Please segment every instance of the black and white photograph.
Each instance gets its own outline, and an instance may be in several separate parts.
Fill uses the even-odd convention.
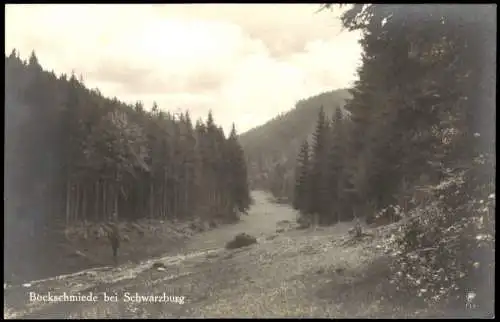
[[[479,3],[472,4],[212,3],[71,3],[5,4],[4,283],[4,319],[311,318],[364,319],[494,318],[495,264],[497,4]]]

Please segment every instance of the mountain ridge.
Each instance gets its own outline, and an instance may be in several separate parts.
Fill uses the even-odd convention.
[[[314,128],[319,110],[322,106],[327,116],[331,117],[337,107],[343,108],[346,102],[351,96],[347,88],[343,88],[321,93],[298,101],[293,108],[287,112],[279,114],[272,119],[239,135],[239,141],[245,152],[250,182],[253,188],[269,188],[267,180],[277,165],[285,165],[286,175],[290,176],[295,164],[297,153],[303,141],[309,138]]]

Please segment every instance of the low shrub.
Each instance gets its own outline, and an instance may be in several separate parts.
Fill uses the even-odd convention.
[[[241,233],[236,236],[233,240],[229,241],[226,245],[226,249],[234,249],[243,247],[257,243],[257,239],[254,237],[245,233]]]

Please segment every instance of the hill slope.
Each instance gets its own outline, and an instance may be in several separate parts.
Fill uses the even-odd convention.
[[[298,151],[303,141],[310,136],[313,131],[317,118],[318,113],[321,106],[325,109],[325,113],[330,117],[338,106],[343,107],[345,103],[351,96],[347,89],[339,89],[320,94],[300,101],[296,104],[295,108],[284,114],[279,115],[273,119],[262,125],[248,131],[240,135],[239,140],[246,154],[250,182],[253,188],[260,188],[269,189],[269,177],[272,176],[277,165],[283,165],[284,176],[290,176],[293,171]]]

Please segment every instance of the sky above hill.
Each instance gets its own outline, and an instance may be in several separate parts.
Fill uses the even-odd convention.
[[[42,66],[57,73],[75,73],[82,76],[86,85],[91,88],[98,88],[104,96],[114,96],[126,102],[142,101],[148,110],[155,100],[161,109],[174,112],[188,109],[194,119],[206,116],[209,110],[213,111],[215,120],[227,131],[234,120],[239,133],[265,122],[276,115],[291,109],[298,100],[329,90],[350,86],[356,78],[356,68],[360,65],[361,49],[358,43],[359,34],[342,30],[339,17],[340,9],[318,12],[319,4],[248,4],[120,5],[52,5],[6,5],[5,49],[7,56],[14,48],[19,50],[23,59],[27,59],[34,48]]]

